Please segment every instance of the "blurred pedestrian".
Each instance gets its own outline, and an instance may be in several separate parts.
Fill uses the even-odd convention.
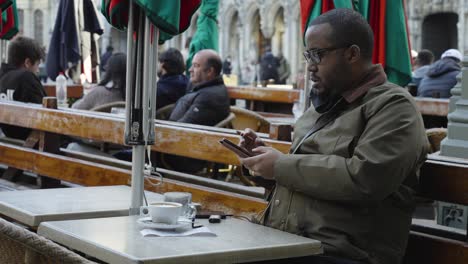
[[[461,69],[460,63],[462,58],[462,54],[458,50],[454,49],[448,49],[441,55],[441,59],[431,65],[426,74],[421,81],[419,86],[417,95],[421,97],[448,98],[451,96],[450,90],[454,87],[457,82],[456,76],[460,73]]]

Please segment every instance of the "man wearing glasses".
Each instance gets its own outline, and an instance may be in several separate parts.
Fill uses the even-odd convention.
[[[254,175],[276,180],[276,185],[272,192],[269,205],[262,219],[266,225],[303,236],[320,240],[324,247],[324,255],[315,257],[307,263],[369,263],[388,264],[399,263],[405,251],[414,204],[412,193],[427,152],[427,142],[422,120],[411,95],[398,86],[388,82],[382,65],[372,65],[373,34],[366,20],[359,14],[349,9],[335,9],[316,18],[306,31],[306,49],[305,56],[313,85],[311,99],[313,104],[295,124],[294,138],[290,154],[286,155],[264,144],[252,131],[247,129],[243,134],[242,145],[253,150],[258,155],[240,160]]]

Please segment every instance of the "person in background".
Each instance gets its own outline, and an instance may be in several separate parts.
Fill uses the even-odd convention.
[[[100,69],[101,73],[104,73],[107,69],[107,65],[108,61],[112,55],[114,50],[115,49],[111,46],[109,46],[106,48],[106,52],[101,56],[100,61]]]
[[[213,50],[201,50],[195,54],[192,61],[192,65],[189,70],[190,74],[190,81],[187,93],[178,100],[172,113],[169,120],[179,122],[211,126],[216,124],[228,116],[230,112],[230,102],[226,87],[221,75],[222,62],[218,54]]]
[[[430,66],[426,74],[421,81],[418,88],[417,96],[422,97],[447,98],[451,96],[450,90],[454,87],[457,82],[456,76],[460,73],[461,69],[460,63],[462,58],[462,54],[458,50],[454,49],[448,49],[441,55],[441,59]]]
[[[89,110],[95,107],[112,102],[123,101],[125,100],[126,84],[126,55],[123,53],[115,53],[109,58],[106,72],[103,79],[88,93],[82,98],[75,102],[72,106],[72,108],[77,109]]]
[[[169,48],[169,49],[161,53],[158,58],[160,64],[158,68],[158,76],[160,77],[157,84],[157,96],[156,105],[157,109],[164,107],[164,106],[176,103],[178,99],[182,97],[185,94],[188,82],[188,77],[184,74],[185,68],[185,64],[182,55],[180,51],[174,48]]]
[[[278,83],[279,79],[278,70],[279,64],[278,60],[273,54],[270,47],[266,47],[264,55],[261,57],[260,64],[260,80],[262,84],[262,86],[266,86],[270,81],[271,79],[274,83]]]
[[[248,129],[242,133],[241,145],[251,150],[258,155],[248,158],[240,158],[241,162],[253,175],[276,181],[276,185],[271,193],[269,206],[259,221],[271,227],[321,241],[324,253],[296,263],[336,264],[391,264],[400,263],[405,253],[415,202],[413,195],[418,179],[419,171],[426,157],[428,143],[422,120],[413,97],[401,87],[389,82],[381,64],[372,64],[373,42],[373,33],[366,19],[353,9],[339,8],[325,13],[312,20],[306,32],[306,48],[304,54],[313,84],[311,98],[313,105],[299,118],[294,127],[294,137],[289,154],[284,154],[273,148],[264,146],[263,142],[253,131]]]
[[[290,66],[287,60],[283,55],[282,52],[280,52],[277,59],[278,59],[278,76],[279,80],[278,83],[281,84],[286,84],[286,82],[289,77],[291,72],[290,70]]]
[[[210,126],[214,126],[228,116],[230,112],[230,101],[228,93],[221,74],[222,66],[222,60],[215,50],[204,49],[197,52],[193,58],[192,65],[189,70],[190,74],[190,81],[187,93],[178,100],[173,111],[170,116],[169,120],[172,121],[187,123]],[[188,173],[195,173],[199,172],[206,167],[206,162],[199,160],[186,158],[173,155],[165,155],[163,164],[167,164],[172,169]]]
[[[415,60],[414,70],[412,74],[412,78],[411,83],[415,85],[417,89],[418,85],[419,87],[420,82],[429,70],[431,64],[433,63],[434,57],[433,53],[429,50],[425,49],[422,49],[418,54]]]
[[[18,36],[11,41],[8,48],[8,63],[2,63],[0,70],[0,93],[7,94],[7,90],[14,90],[13,100],[30,103],[42,104],[42,100],[46,93],[38,77],[39,67],[40,62],[45,58],[45,51],[36,41],[28,37]],[[1,127],[6,136],[18,139],[26,139],[31,130],[10,125],[2,124]]]
[[[230,75],[232,71],[232,68],[231,57],[229,54],[224,61],[223,64],[222,69],[222,73],[226,75]]]

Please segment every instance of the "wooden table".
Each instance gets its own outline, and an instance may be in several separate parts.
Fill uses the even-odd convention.
[[[0,192],[0,214],[7,217],[24,224],[32,228],[36,228],[41,222],[46,221],[65,220],[104,217],[121,216],[128,215],[129,211],[131,196],[131,188],[127,186],[103,186],[99,187],[84,187],[32,190],[18,191]],[[163,196],[159,194],[150,192],[145,192],[149,202],[154,201],[163,200]]]
[[[321,242],[241,220],[235,219],[227,219],[218,224],[211,224],[206,220],[196,220],[200,223],[208,227],[212,232],[216,233],[218,237],[143,237],[140,233],[141,228],[135,223],[139,216],[127,216],[125,217],[99,218],[94,219],[45,222],[41,223],[38,230],[39,234],[68,247],[109,263],[236,263],[289,258],[313,255],[322,253]]]

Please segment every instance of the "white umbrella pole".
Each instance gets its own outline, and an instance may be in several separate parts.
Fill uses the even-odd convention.
[[[308,65],[306,61],[305,64],[305,74],[304,81],[303,100],[303,112],[305,112],[310,106],[310,97],[311,88],[310,73],[308,70]]]
[[[143,189],[144,161],[145,147],[141,145],[136,145],[132,147],[132,165],[131,188],[131,202],[129,212],[130,215],[135,215],[139,214],[139,209],[142,204],[143,198]],[[129,126],[132,102],[132,98],[135,96],[132,90],[134,78],[133,74],[136,65],[134,65],[136,53],[135,52],[135,47],[133,37],[133,27],[134,5],[132,1],[130,1],[130,8],[128,25],[127,44],[127,63],[126,108],[126,130]],[[133,133],[130,131],[126,131],[126,133]]]

